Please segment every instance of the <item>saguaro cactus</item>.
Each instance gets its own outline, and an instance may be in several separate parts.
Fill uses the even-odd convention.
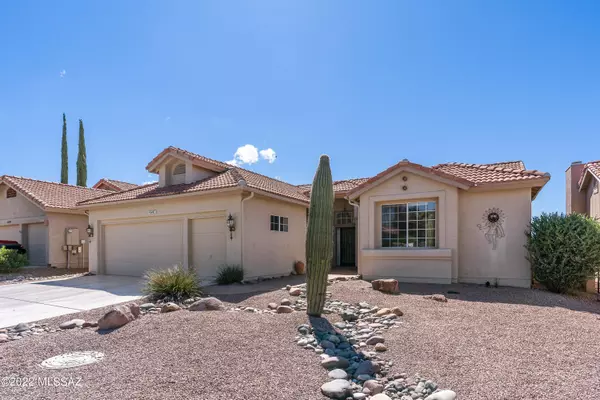
[[[322,155],[313,182],[311,191],[306,242],[307,282],[307,314],[311,316],[320,316],[323,310],[326,298],[327,276],[330,269],[333,255],[333,218],[334,196],[332,178],[328,155]]]

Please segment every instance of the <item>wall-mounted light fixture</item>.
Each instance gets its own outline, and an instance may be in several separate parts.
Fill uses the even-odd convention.
[[[90,224],[89,224],[86,230],[87,233],[89,237],[93,237],[94,235],[94,230],[92,225]]]
[[[232,215],[230,213],[228,217],[227,216],[226,224],[230,232],[230,238],[232,241],[233,237],[233,233],[235,230],[235,221]]]

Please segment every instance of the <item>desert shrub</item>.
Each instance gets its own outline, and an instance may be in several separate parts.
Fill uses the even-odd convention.
[[[17,271],[28,264],[28,262],[26,254],[20,254],[17,250],[9,249],[2,247],[0,250],[0,272],[12,272]]]
[[[160,300],[180,302],[189,298],[201,295],[201,289],[196,275],[194,270],[185,268],[181,266],[175,266],[168,269],[156,269],[146,272],[145,276],[146,282],[145,286],[142,290],[143,293],[156,300]]]
[[[223,285],[242,282],[244,278],[244,271],[242,267],[238,265],[222,265],[219,269],[216,281],[218,284]]]
[[[533,218],[527,238],[528,259],[531,263],[534,279],[543,284],[550,291],[563,293],[572,291],[580,288],[586,280],[591,279],[600,266],[600,225],[597,221],[580,214],[573,214],[567,215],[556,213],[544,214]]]

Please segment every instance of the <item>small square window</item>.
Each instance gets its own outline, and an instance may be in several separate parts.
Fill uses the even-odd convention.
[[[287,217],[275,216],[271,215],[273,216],[270,216],[270,231],[288,232],[288,219]]]
[[[10,188],[8,188],[6,194],[6,198],[15,198],[17,195],[16,191],[14,189]]]

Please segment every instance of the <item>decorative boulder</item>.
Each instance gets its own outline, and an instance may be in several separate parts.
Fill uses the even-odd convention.
[[[175,303],[171,302],[168,302],[162,306],[161,311],[162,313],[166,313],[176,311],[181,310],[181,307]]]
[[[364,381],[363,388],[364,388],[368,389],[371,395],[375,395],[383,392],[384,388],[385,387],[376,380],[369,380],[365,382]]]
[[[395,293],[399,293],[399,285],[397,280],[393,279],[378,279],[371,282],[373,290],[377,290],[382,292],[394,294]]]
[[[334,399],[345,399],[349,395],[351,395],[352,391],[350,382],[344,379],[335,379],[331,381],[326,383],[321,386],[321,391],[323,395],[329,398]]]
[[[130,310],[131,313],[133,314],[134,318],[138,318],[140,314],[140,308],[138,304],[134,303],[130,303],[126,305]]]
[[[300,288],[296,287],[295,288],[291,288],[289,292],[290,296],[301,296],[299,295],[303,292],[302,291]]]
[[[289,306],[282,305],[278,307],[277,308],[276,312],[279,313],[290,313],[294,312],[294,310],[293,308]]]
[[[71,319],[73,320],[66,321],[60,324],[59,327],[61,329],[72,329],[76,327],[82,327],[85,322],[85,320],[81,319]]]
[[[457,395],[454,391],[448,390],[441,390],[441,391],[434,393],[427,397],[426,398],[425,400],[455,400]]]
[[[189,311],[220,311],[225,310],[225,307],[221,301],[213,297],[209,297],[198,300],[189,306]]]
[[[104,330],[117,329],[134,320],[135,318],[134,314],[131,311],[130,307],[124,305],[120,305],[114,307],[102,317],[98,321],[98,330]]]

